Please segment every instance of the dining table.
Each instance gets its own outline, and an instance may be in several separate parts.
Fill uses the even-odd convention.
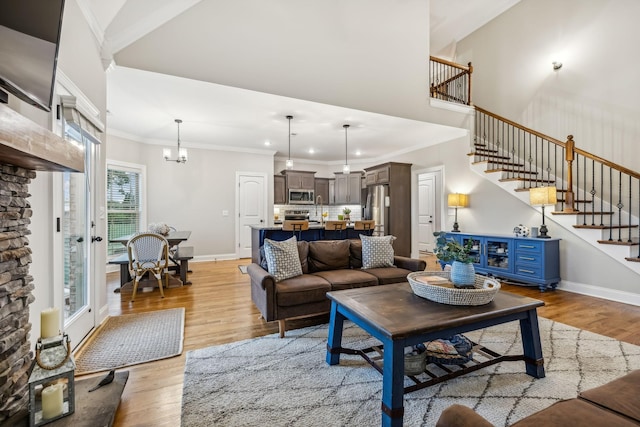
[[[165,237],[169,245],[169,259],[175,264],[171,268],[175,269],[177,274],[181,279],[184,284],[190,284],[186,279],[186,275],[187,271],[182,271],[188,269],[188,258],[184,261],[180,259],[176,259],[175,255],[179,250],[179,245],[190,238],[191,231],[181,230],[172,230]],[[128,270],[128,254],[125,253],[109,261],[110,264],[121,264],[120,278],[121,287],[126,283],[132,280]],[[111,243],[120,243],[126,247],[128,241],[137,234],[135,233],[108,240]],[[117,292],[121,289],[119,288],[114,291]]]
[[[179,244],[187,240],[191,236],[191,231],[175,231],[171,230],[168,235],[164,236],[167,240],[169,244],[170,248]],[[108,240],[112,243],[120,243],[126,246],[128,241],[137,233],[135,233]]]

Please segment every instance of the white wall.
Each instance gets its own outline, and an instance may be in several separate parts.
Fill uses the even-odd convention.
[[[185,165],[165,161],[162,157],[162,146],[144,144],[108,135],[107,158],[134,163],[147,165],[147,192],[148,211],[147,223],[164,222],[178,229],[193,231],[187,244],[194,247],[196,257],[219,258],[235,254],[236,186],[236,171],[265,173],[268,177],[268,200],[269,210],[273,205],[273,181],[274,165],[273,156],[229,151],[217,151],[189,148],[189,160]],[[222,216],[223,210],[229,211],[229,216]],[[272,210],[266,213],[270,217]]]
[[[637,72],[640,66],[640,57],[635,53],[640,42],[640,34],[637,30],[637,18],[640,14],[640,3],[636,0],[523,0],[503,14],[458,43],[457,60],[463,63],[471,61],[474,67],[472,101],[477,105],[562,141],[571,133],[578,147],[634,170],[640,170],[640,125],[637,118],[640,114],[640,108],[637,100],[640,88]],[[564,65],[559,71],[553,71],[551,62],[558,59]]]

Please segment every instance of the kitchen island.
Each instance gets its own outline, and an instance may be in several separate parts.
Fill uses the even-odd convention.
[[[354,223],[348,223],[345,230],[325,230],[323,225],[319,223],[309,223],[309,230],[299,231],[284,231],[281,224],[268,227],[260,226],[251,226],[252,230],[252,262],[260,264],[260,248],[264,243],[265,238],[278,241],[286,240],[295,235],[298,240],[312,241],[319,240],[354,239],[358,239],[360,234],[368,235],[372,235],[373,230],[354,230]]]

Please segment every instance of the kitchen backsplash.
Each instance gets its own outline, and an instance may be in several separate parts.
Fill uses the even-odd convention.
[[[272,218],[275,222],[275,216],[278,215],[278,221],[284,220],[285,210],[309,210],[309,220],[313,220],[320,221],[321,217],[321,209],[320,205],[311,205],[307,206],[293,205],[274,205],[274,213]],[[323,212],[328,212],[327,220],[338,220],[338,215],[343,215],[343,210],[346,206],[351,210],[350,217],[351,221],[354,221],[362,219],[362,207],[359,205],[338,205],[326,206],[321,207]]]

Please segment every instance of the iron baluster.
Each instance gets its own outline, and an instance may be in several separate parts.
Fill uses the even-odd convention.
[[[619,185],[618,196],[619,200],[617,205],[618,211],[618,237],[617,241],[620,242],[622,241],[621,237],[622,223],[621,219],[622,217],[622,209],[624,205],[622,203],[622,175],[620,171],[619,174]]]

